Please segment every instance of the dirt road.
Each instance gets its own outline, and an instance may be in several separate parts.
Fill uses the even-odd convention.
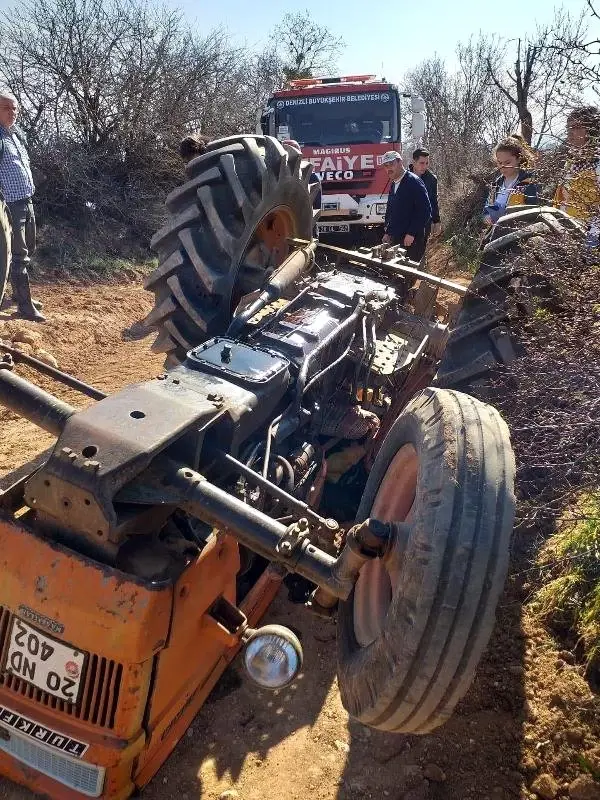
[[[473,687],[450,722],[440,731],[422,738],[385,735],[349,721],[341,705],[335,679],[335,625],[315,619],[280,596],[270,611],[271,618],[300,630],[305,650],[305,672],[292,689],[273,695],[259,692],[245,681],[235,661],[167,763],[142,795],[147,800],[215,800],[224,792],[243,800],[390,798],[396,800],[497,800],[568,797],[578,800],[599,800],[600,784],[593,782],[581,764],[600,773],[600,703],[583,678],[583,671],[570,653],[561,651],[522,609],[530,590],[529,562],[533,542],[523,534],[515,536],[512,571],[500,608],[496,630]],[[135,285],[83,288],[60,286],[38,291],[50,322],[43,326],[15,322],[0,312],[0,338],[11,338],[19,330],[33,331],[34,348],[46,350],[58,360],[60,366],[107,392],[160,372],[162,358],[149,352],[150,339],[132,339],[130,327],[150,309],[150,298]],[[51,444],[51,436],[0,409],[0,475]],[[0,779],[0,800],[25,800],[33,795]],[[81,397],[42,380],[42,384],[73,404],[81,405]]]

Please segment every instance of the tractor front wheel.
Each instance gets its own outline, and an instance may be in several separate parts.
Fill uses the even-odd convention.
[[[370,518],[399,524],[386,557],[368,562],[361,570],[350,598],[340,604],[338,619],[338,679],[343,703],[350,714],[366,725],[386,731],[416,734],[427,733],[447,720],[459,699],[466,693],[494,625],[495,611],[506,577],[514,510],[514,460],[507,427],[495,409],[460,392],[428,388],[411,401],[396,421],[382,445],[368,478],[356,521]]]

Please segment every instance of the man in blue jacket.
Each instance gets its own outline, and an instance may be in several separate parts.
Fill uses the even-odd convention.
[[[395,151],[387,151],[382,158],[382,167],[386,172],[391,184],[387,204],[383,240],[384,244],[398,244],[406,248],[406,256],[413,261],[420,262],[424,256],[426,244],[426,230],[431,223],[432,215],[430,200],[424,183],[419,177],[405,169],[401,155]]]

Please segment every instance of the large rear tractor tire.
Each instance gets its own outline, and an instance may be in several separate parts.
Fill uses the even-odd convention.
[[[0,306],[5,293],[9,275],[11,256],[11,228],[5,202],[0,198]]]
[[[523,206],[501,218],[486,236],[482,251],[481,264],[470,285],[450,337],[436,377],[436,385],[466,391],[476,389],[486,375],[508,364],[522,354],[522,348],[510,324],[515,315],[530,313],[533,299],[552,292],[552,287],[545,285],[544,275],[525,274],[520,258],[525,242],[534,243],[536,238],[557,237],[569,232],[579,235],[583,232],[581,225],[563,212],[553,207],[537,207]]]
[[[279,266],[291,251],[288,237],[312,239],[313,213],[311,194],[320,188],[309,184],[312,168],[294,148],[284,148],[275,138],[249,135],[217,140],[209,144],[206,153],[192,160],[186,167],[188,181],[169,194],[166,203],[171,219],[153,238],[151,245],[159,254],[159,267],[146,279],[145,286],[155,294],[155,305],[144,323],[159,330],[152,350],[167,353],[167,366],[180,363],[188,350],[211,337],[225,332],[239,300],[262,285],[269,272]]]
[[[369,562],[362,568],[350,598],[340,604],[338,619],[338,677],[342,700],[349,713],[365,725],[391,732],[425,734],[445,722],[472,682],[474,672],[493,629],[496,607],[505,581],[514,515],[514,460],[507,427],[495,409],[459,392],[427,388],[409,403],[394,424],[383,443],[368,478],[357,516],[359,522],[369,518],[399,523],[387,556]]]

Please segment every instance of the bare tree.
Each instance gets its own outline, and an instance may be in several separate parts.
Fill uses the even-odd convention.
[[[202,36],[186,27],[179,13],[138,0],[25,0],[0,16],[0,79],[8,84],[20,100],[35,162],[48,179],[36,196],[46,216],[58,217],[80,227],[124,226],[130,234],[146,240],[161,222],[164,196],[181,176],[178,142],[187,133],[200,129],[212,137],[247,130],[260,102],[256,97],[264,63],[257,55],[232,45],[223,29]]]
[[[327,27],[317,24],[307,9],[303,12],[287,13],[272,34],[272,40],[277,49],[281,52],[284,65],[283,72],[287,80],[310,77],[318,73],[325,73],[335,68],[336,60],[345,46],[342,38],[334,36]]]
[[[553,22],[545,26],[538,27],[533,35],[517,39],[514,43],[507,43],[500,59],[487,58],[486,63],[489,79],[496,88],[514,107],[517,113],[524,139],[531,145],[534,140],[534,129],[536,134],[535,144],[539,145],[542,139],[552,131],[553,123],[557,116],[562,116],[566,107],[573,102],[573,98],[582,90],[582,76],[573,66],[572,55],[568,47],[553,49],[552,44],[558,40],[566,42],[580,41],[585,35],[585,24],[583,16],[576,18],[561,10],[556,12]]]
[[[466,168],[471,168],[488,159],[491,148],[500,138],[513,130],[515,123],[514,110],[509,102],[490,85],[485,67],[486,61],[497,57],[498,45],[495,40],[481,36],[458,46],[457,51],[458,68],[451,73],[439,56],[422,62],[405,77],[405,86],[411,93],[420,95],[425,100],[427,112],[427,124],[426,139],[434,158],[437,171],[446,187],[450,187]]]
[[[594,0],[586,0],[586,12],[584,18],[588,24],[575,31],[555,30],[554,40],[548,48],[551,53],[558,53],[568,60],[571,70],[576,74],[583,85],[600,99],[600,5]]]
[[[68,135],[91,146],[114,142],[127,151],[136,146],[146,147],[149,140],[180,130],[220,76],[229,73],[239,56],[229,45],[225,33],[217,30],[202,38],[187,32],[177,12],[154,8],[139,0],[26,0],[0,16],[0,34],[3,44],[0,54],[0,71],[21,100],[26,122],[38,137]]]

